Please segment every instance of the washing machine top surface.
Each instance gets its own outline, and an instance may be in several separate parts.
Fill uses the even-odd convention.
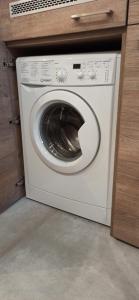
[[[17,65],[20,70],[20,83],[41,86],[82,86],[105,85],[114,84],[115,80],[116,72],[116,60],[119,55],[118,53],[96,54],[80,54],[51,56],[26,57],[17,59]]]

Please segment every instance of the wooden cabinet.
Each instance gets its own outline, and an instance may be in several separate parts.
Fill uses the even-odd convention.
[[[3,44],[0,43],[0,55],[1,59],[0,66],[0,212],[4,210],[16,200],[24,195],[24,188],[22,184],[23,173],[22,154],[21,139],[20,126],[13,123],[18,123],[17,119],[19,116],[18,99],[17,94],[16,77],[16,73],[12,66],[12,58],[8,51]]]
[[[112,236],[139,247],[139,38],[139,25],[134,25],[128,27],[125,43],[125,61],[122,59],[122,80],[118,120],[117,147],[115,169],[114,192],[113,214],[112,225]],[[9,11],[9,6],[10,0],[0,0],[0,39],[4,41],[9,41],[9,45],[14,48],[27,46],[30,39],[30,45],[35,46],[36,40],[39,45],[52,45],[75,43],[81,40],[85,42],[94,39],[99,40],[100,38],[104,40],[112,39],[113,41],[114,36],[118,38],[125,34],[122,27],[126,25],[127,15],[127,0],[95,0],[87,3],[30,15],[14,18],[10,18]],[[1,57],[0,68],[0,150],[0,212],[24,195],[24,187],[19,183],[23,176],[23,167],[20,126],[16,126],[9,121],[16,120],[19,114],[16,76],[15,69],[3,65],[3,61],[11,61],[12,57],[3,44],[0,44],[0,53]],[[139,1],[129,0],[129,24],[139,23]],[[71,15],[81,14],[80,18],[72,20]],[[85,17],[82,14],[92,14]],[[109,28],[115,28],[112,30],[105,30]],[[111,10],[114,13],[106,13]]]
[[[136,24],[138,23],[139,25],[139,0],[129,0],[129,11],[128,20],[128,24]]]
[[[74,5],[68,7],[46,11],[35,14],[17,17],[15,18],[10,18],[9,9],[9,3],[12,1],[6,0],[1,0],[0,3],[0,36],[1,40],[5,41],[25,39],[38,37],[62,35],[62,34],[82,32],[108,28],[124,26],[126,24],[127,8],[127,0],[96,0],[82,4]],[[77,19],[72,19],[71,17],[77,14],[81,14],[81,17]],[[90,15],[82,16],[82,14],[92,14]]]
[[[127,35],[125,57],[125,63],[123,69],[123,85],[121,99],[121,107],[119,113],[118,147],[116,164],[115,189],[114,195],[113,216],[112,235],[117,238],[139,247],[139,25],[128,26]]]

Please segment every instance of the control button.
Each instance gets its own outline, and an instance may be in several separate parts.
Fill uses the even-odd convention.
[[[89,71],[88,74],[90,79],[95,79],[96,77],[96,73],[93,71]]]
[[[80,70],[77,74],[77,75],[79,79],[83,79],[84,77],[84,73],[81,71]]]
[[[57,73],[57,78],[59,82],[64,82],[66,80],[67,76],[67,74],[66,70],[62,69],[60,69]]]

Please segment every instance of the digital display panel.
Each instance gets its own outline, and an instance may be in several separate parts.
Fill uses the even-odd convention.
[[[81,64],[73,64],[73,69],[80,69],[81,68]]]

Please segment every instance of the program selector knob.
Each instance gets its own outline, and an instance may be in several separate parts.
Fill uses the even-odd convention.
[[[89,73],[88,74],[90,79],[95,79],[96,77],[96,73],[93,71],[89,71]]]
[[[67,76],[67,74],[66,70],[62,69],[60,69],[57,73],[57,78],[59,82],[64,82],[66,80]]]
[[[83,79],[84,77],[84,73],[81,71],[80,70],[77,74],[77,75],[79,79]]]

